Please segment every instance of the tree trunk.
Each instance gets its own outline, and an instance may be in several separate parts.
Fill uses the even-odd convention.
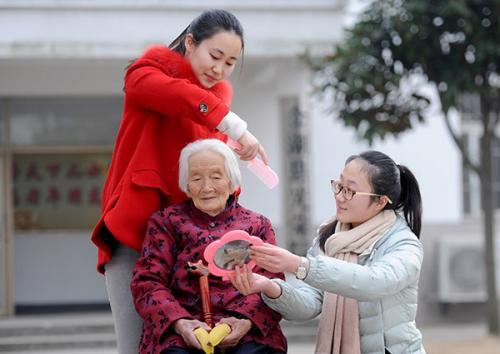
[[[487,303],[487,310],[489,333],[496,336],[500,335],[499,316],[498,299],[496,286],[495,263],[494,213],[496,208],[495,195],[495,191],[493,187],[493,162],[492,155],[494,132],[494,125],[490,121],[490,111],[487,99],[481,99],[483,126],[483,135],[481,141],[481,171],[480,175],[481,189],[481,197],[483,213],[484,229],[485,264],[487,291],[488,298]]]

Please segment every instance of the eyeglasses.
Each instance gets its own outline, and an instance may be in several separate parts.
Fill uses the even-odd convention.
[[[354,191],[334,180],[330,180],[332,190],[336,196],[337,195],[342,192],[342,195],[345,199],[349,201],[353,199],[354,195],[363,195],[372,196],[383,197],[387,198],[388,203],[392,205],[392,200],[388,197],[386,195],[374,194],[375,193],[362,192]]]

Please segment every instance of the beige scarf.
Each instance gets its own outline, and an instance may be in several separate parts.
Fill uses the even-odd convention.
[[[316,345],[315,354],[360,354],[360,347],[358,304],[357,300],[332,293],[325,292]],[[349,224],[337,224],[335,233],[329,237],[325,244],[325,255],[349,262],[357,263],[358,255],[373,245],[396,220],[396,213],[391,210],[385,210],[355,228],[350,228]]]

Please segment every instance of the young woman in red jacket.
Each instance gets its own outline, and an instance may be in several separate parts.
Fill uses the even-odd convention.
[[[237,151],[242,160],[250,160],[259,154],[267,164],[266,152],[256,138],[248,131],[246,123],[228,108],[232,97],[232,89],[227,79],[234,69],[244,47],[242,27],[235,15],[223,10],[211,10],[203,13],[194,20],[169,47],[161,46],[152,46],[126,70],[124,89],[125,93],[124,110],[102,196],[102,214],[92,233],[92,240],[98,247],[98,271],[105,274],[106,284],[114,320],[119,353],[137,353],[143,323],[134,309],[130,288],[133,267],[141,249],[149,216],[161,208],[188,199],[178,186],[178,162],[181,149],[190,142],[206,138],[217,138],[225,142],[229,136],[243,146]]]

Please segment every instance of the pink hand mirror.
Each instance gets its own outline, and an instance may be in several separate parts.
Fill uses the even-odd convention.
[[[242,230],[234,230],[228,232],[222,236],[219,240],[215,241],[208,245],[204,252],[204,257],[208,264],[208,269],[210,273],[217,276],[221,276],[223,280],[229,280],[227,275],[235,273],[235,267],[245,264],[251,269],[256,265],[250,258],[250,245],[260,245],[264,243],[261,239],[255,236],[251,236],[246,232]]]

